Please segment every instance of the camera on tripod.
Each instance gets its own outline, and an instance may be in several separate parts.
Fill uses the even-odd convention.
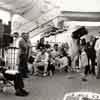
[[[13,40],[13,37],[11,35],[11,22],[9,21],[7,26],[7,24],[3,24],[2,19],[0,19],[0,48],[4,48],[9,46],[11,42],[12,44]]]

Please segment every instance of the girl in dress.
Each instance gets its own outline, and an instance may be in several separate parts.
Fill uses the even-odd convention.
[[[79,62],[81,63],[79,63],[80,65],[80,66],[82,73],[82,79],[83,81],[87,81],[88,67],[89,69],[88,64],[88,58],[85,50],[85,46],[83,45],[82,44],[81,51]]]

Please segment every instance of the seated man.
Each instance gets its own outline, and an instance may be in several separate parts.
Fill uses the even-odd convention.
[[[14,83],[14,87],[16,92],[15,93],[16,96],[27,96],[28,94],[28,92],[24,90],[24,83],[22,78],[20,74],[21,73],[19,73],[15,71],[6,70],[8,69],[4,68],[5,64],[5,62],[1,57],[0,59],[0,63],[1,69],[0,67],[0,72],[2,75],[2,79],[5,83],[6,81],[6,80],[15,82]]]
[[[67,67],[68,67],[68,58],[67,57],[63,55],[59,60],[60,65],[59,70],[61,70]]]
[[[55,69],[58,69],[59,64],[59,60],[60,54],[58,44],[54,44],[54,47],[50,54],[51,56],[51,61],[55,67]]]
[[[59,49],[58,44],[54,44],[53,49],[51,53],[52,57],[54,58],[59,57],[60,53],[59,55]]]
[[[38,69],[39,66],[43,66],[44,68],[44,72],[43,76],[46,76],[47,74],[48,65],[49,55],[46,51],[46,48],[44,47],[43,46],[40,50],[39,55],[38,53],[34,62],[34,75],[35,75],[39,74],[37,73]]]

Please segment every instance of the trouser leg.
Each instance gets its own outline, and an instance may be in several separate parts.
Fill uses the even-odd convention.
[[[89,72],[90,73],[91,73],[90,66],[90,57],[88,57],[88,64],[89,70],[88,68]]]
[[[17,75],[14,77],[16,77],[14,81],[15,87],[15,89],[20,89],[24,88],[24,83],[20,75],[19,74],[15,74]]]
[[[44,72],[47,72],[48,64],[49,63],[44,63]]]
[[[12,74],[6,74],[5,72],[4,76],[6,79],[14,82],[14,86],[15,90],[24,88],[24,83],[20,74],[10,75]]]
[[[91,62],[91,72],[94,76],[95,74],[95,57],[92,57]]]
[[[88,65],[86,66],[85,67],[84,74],[87,75],[88,74],[90,69]]]
[[[21,72],[22,77],[26,77],[28,72],[29,72],[28,69],[27,63],[27,59],[25,55],[20,55],[19,60],[20,64],[19,62],[19,69],[18,67],[20,74]]]
[[[38,68],[38,64],[36,63],[34,63],[33,67],[34,65],[34,72],[35,74],[38,70],[37,66]]]

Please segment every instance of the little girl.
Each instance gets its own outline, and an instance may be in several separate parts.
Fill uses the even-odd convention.
[[[80,59],[79,60],[81,69],[83,74],[82,79],[82,81],[87,81],[86,76],[87,78],[88,70],[88,58],[85,50],[85,46],[82,46],[81,50]]]

